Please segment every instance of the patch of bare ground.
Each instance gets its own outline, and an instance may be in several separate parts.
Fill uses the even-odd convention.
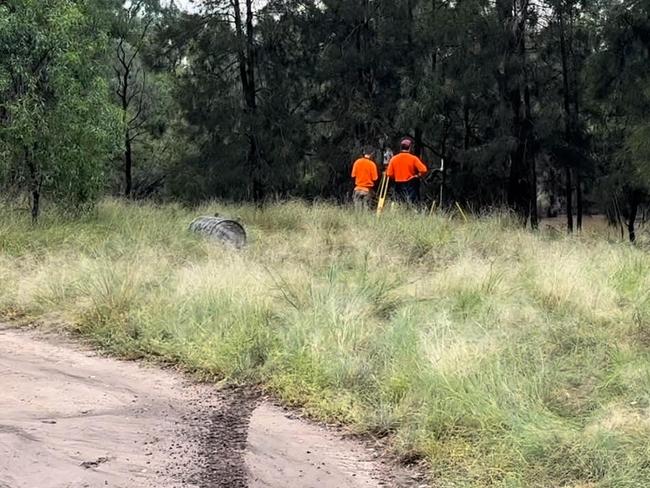
[[[423,478],[413,471],[398,468],[381,455],[381,450],[343,437],[341,432],[303,420],[248,391],[219,390],[212,385],[198,384],[175,372],[137,363],[106,358],[67,339],[50,334],[0,327],[0,441],[0,487],[23,488],[96,487],[100,486],[131,487],[238,488],[287,487],[322,488],[391,486],[396,487],[424,486]]]

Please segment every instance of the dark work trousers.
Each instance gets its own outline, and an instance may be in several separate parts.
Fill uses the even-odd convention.
[[[405,202],[409,204],[415,204],[419,203],[420,199],[420,178],[413,178],[406,182],[396,182],[395,187],[396,195],[398,200]]]
[[[372,197],[372,192],[367,190],[367,192],[355,190],[353,194],[353,200],[355,209],[360,210],[366,210],[370,208]]]

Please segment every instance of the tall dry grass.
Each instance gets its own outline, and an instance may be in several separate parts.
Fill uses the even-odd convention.
[[[325,205],[283,203],[263,208],[214,204],[195,212],[176,206],[133,205],[108,200],[89,216],[71,221],[51,213],[35,228],[24,217],[5,210],[0,217],[0,313],[59,318],[115,354],[173,361],[216,380],[262,384],[285,402],[303,407],[316,417],[344,422],[358,431],[387,437],[393,449],[407,460],[426,457],[439,486],[564,486],[634,487],[650,485],[650,258],[643,242],[637,247],[591,235],[571,238],[544,232],[536,234],[519,229],[507,216],[496,215],[466,222],[443,216],[427,217],[406,212],[388,212],[382,218]],[[194,216],[215,211],[240,218],[251,232],[251,245],[240,253],[208,242],[185,231]]]

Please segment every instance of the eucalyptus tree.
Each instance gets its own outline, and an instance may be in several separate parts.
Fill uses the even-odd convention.
[[[601,27],[601,45],[590,61],[589,77],[592,105],[595,116],[602,183],[610,199],[614,201],[615,213],[625,218],[630,240],[636,240],[635,223],[639,209],[650,193],[650,144],[647,139],[650,133],[650,80],[648,69],[650,46],[650,6],[645,2],[624,0],[620,2],[608,2],[600,12],[603,20]]]
[[[30,194],[32,219],[38,220],[42,195],[49,195],[56,200],[76,207],[90,203],[99,195],[104,183],[103,174],[105,164],[115,147],[116,135],[119,131],[119,119],[110,101],[105,65],[108,42],[107,27],[96,13],[100,5],[90,0],[8,0],[0,4],[0,146],[3,156],[0,161],[4,183]]]
[[[151,88],[148,78],[148,68],[143,61],[142,56],[152,27],[161,8],[158,0],[134,0],[117,8],[114,24],[115,55],[113,64],[115,91],[122,114],[122,121],[124,134],[123,155],[124,195],[130,197],[133,189],[133,146],[147,131],[145,126],[150,112],[151,98]]]

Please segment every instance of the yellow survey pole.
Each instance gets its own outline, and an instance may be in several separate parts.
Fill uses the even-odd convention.
[[[379,190],[377,212],[377,216],[381,215],[385,205],[387,197],[389,185],[389,179],[385,172],[383,172]]]
[[[468,219],[465,213],[462,208],[458,202],[455,202],[456,206],[459,211],[465,222],[468,222]]]

